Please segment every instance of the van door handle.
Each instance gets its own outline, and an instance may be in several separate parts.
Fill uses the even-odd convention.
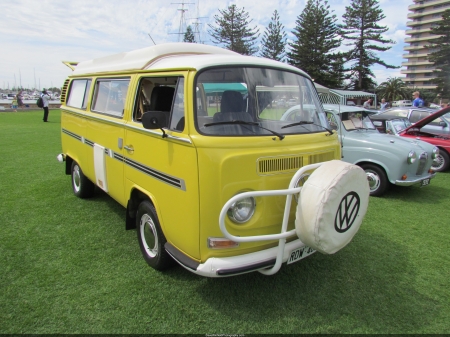
[[[124,146],[124,149],[130,152],[134,152],[134,150],[133,146],[129,145],[131,146]]]

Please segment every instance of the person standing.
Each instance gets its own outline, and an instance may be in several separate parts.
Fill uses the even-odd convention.
[[[23,99],[22,92],[23,92],[21,89],[17,95],[17,102],[18,108],[23,108],[24,104],[23,103]]]
[[[43,120],[44,122],[48,122],[48,120],[49,108],[48,108],[50,97],[45,89],[46,88],[44,88],[41,95],[43,101],[43,105],[44,113]]]
[[[363,107],[364,108],[366,109],[370,109],[372,103],[372,99],[370,97],[368,100],[364,102]]]
[[[413,98],[414,96],[413,105],[415,107],[423,107],[424,103],[422,99],[420,99],[420,93],[419,91],[415,91],[414,93],[413,91]]]
[[[380,106],[380,111],[383,111],[387,109],[388,107],[389,109],[389,103],[384,100],[386,99],[382,98]]]
[[[17,113],[17,96],[16,94],[13,98],[11,107],[15,113],[16,111]]]

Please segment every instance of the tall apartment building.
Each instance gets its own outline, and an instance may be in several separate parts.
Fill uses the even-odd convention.
[[[450,9],[450,0],[413,0],[414,4],[408,7],[409,10],[407,26],[411,28],[406,30],[406,34],[410,37],[405,37],[405,42],[410,44],[403,49],[409,53],[402,55],[408,61],[401,63],[406,69],[402,69],[401,73],[407,76],[403,79],[407,85],[427,89],[432,89],[437,86],[432,82],[434,66],[428,60],[428,55],[434,51],[436,47],[432,47],[433,41],[440,37],[430,33],[431,28],[436,25],[442,18],[442,14],[445,10]]]

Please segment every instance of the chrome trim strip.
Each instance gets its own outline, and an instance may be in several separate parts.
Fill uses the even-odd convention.
[[[161,132],[156,131],[142,128],[132,125],[126,124],[124,126],[125,128],[144,133],[149,133],[157,136],[162,137],[163,133]],[[167,138],[171,138],[170,139],[182,142],[192,144],[192,141],[189,139],[184,138],[172,135],[167,133],[167,131],[171,131],[170,130],[166,130],[166,131]]]
[[[65,108],[63,109],[61,109],[63,113],[67,113],[84,117],[88,119],[94,120],[98,120],[106,123],[114,125],[118,125],[122,127],[125,125],[123,121],[123,119],[120,119],[121,122],[108,119],[97,116],[83,112],[79,111],[74,111],[68,110]],[[116,118],[117,120],[117,117],[110,116],[113,118]]]
[[[89,119],[102,121],[109,124],[116,125],[123,127],[127,129],[135,130],[144,133],[148,133],[162,137],[163,133],[158,131],[150,130],[127,124],[123,122],[118,122],[89,114],[79,111],[74,111],[63,109],[62,108],[62,112],[68,113],[74,115],[80,115]],[[166,133],[167,137],[173,140],[182,142],[192,144],[192,140],[172,135]],[[169,131],[171,130],[166,130]]]

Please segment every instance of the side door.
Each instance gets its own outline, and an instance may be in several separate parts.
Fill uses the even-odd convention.
[[[134,189],[138,189],[150,198],[155,207],[160,224],[168,242],[189,256],[195,259],[200,259],[199,244],[199,198],[197,153],[189,134],[189,128],[193,126],[193,100],[188,98],[194,96],[193,92],[186,86],[188,72],[166,73],[152,76],[146,75],[137,76],[136,90],[134,94],[134,104],[132,117],[126,126],[124,146],[125,178],[125,188],[128,198]],[[142,115],[151,111],[160,111],[166,116],[166,125],[161,129],[155,129],[149,130],[144,128],[141,121]]]
[[[124,117],[130,77],[116,77],[114,78],[95,78],[94,87],[91,105],[90,113],[87,117],[86,134],[85,142],[92,147],[91,156],[91,172],[93,172],[95,178],[94,183],[125,207],[126,203],[124,191],[123,142],[125,132],[124,128],[125,122]]]

